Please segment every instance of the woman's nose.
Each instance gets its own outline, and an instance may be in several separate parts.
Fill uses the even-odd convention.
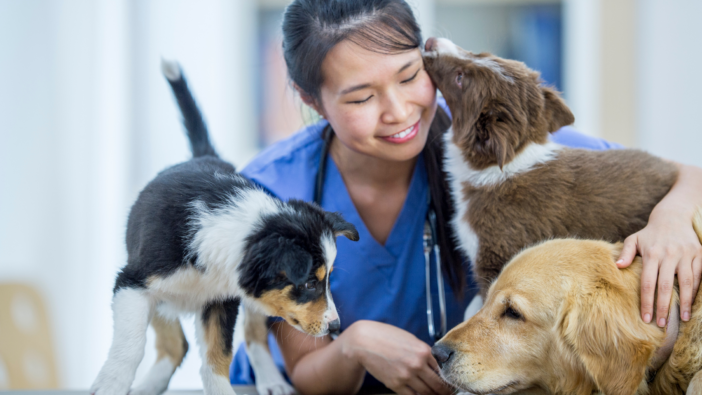
[[[383,121],[388,124],[397,123],[402,123],[406,121],[410,113],[407,107],[408,103],[399,95],[397,93],[393,93],[388,95],[387,102],[385,110],[383,114]]]

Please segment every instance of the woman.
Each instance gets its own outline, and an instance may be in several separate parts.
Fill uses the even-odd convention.
[[[357,244],[338,239],[338,253],[330,285],[343,327],[337,339],[308,337],[283,322],[274,323],[273,330],[291,380],[301,393],[352,393],[381,383],[399,394],[451,394],[436,373],[437,365],[430,352],[431,339],[428,327],[423,236],[428,210],[436,212],[438,238],[444,275],[447,279],[446,313],[449,328],[462,321],[463,311],[474,295],[447,226],[451,213],[446,185],[441,172],[441,133],[449,126],[444,102],[436,98],[436,90],[423,67],[420,48],[422,38],[412,12],[404,0],[356,0],[350,1],[296,0],[286,9],[283,25],[284,53],[290,76],[303,101],[319,112],[325,120],[264,151],[242,172],[278,197],[312,200],[317,190],[323,209],[339,212],[357,227],[362,238]],[[638,250],[644,258],[642,317],[651,319],[653,292],[660,269],[659,288],[667,294],[676,272],[681,280],[682,316],[689,315],[691,296],[695,294],[702,268],[702,249],[690,225],[692,213],[702,194],[701,170],[681,165],[681,178],[667,197],[655,208],[647,228],[627,239],[620,266],[628,265]],[[552,135],[555,142],[571,146],[600,149],[612,147],[606,142],[586,137],[566,128]],[[231,378],[238,383],[248,372],[243,353],[238,353]],[[432,278],[432,303],[438,312],[438,292]],[[668,306],[658,306],[658,313],[664,313]],[[322,182],[317,185],[317,174],[321,174]]]

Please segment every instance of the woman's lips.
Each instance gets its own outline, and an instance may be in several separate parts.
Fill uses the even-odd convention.
[[[419,120],[417,123],[399,133],[390,136],[380,137],[382,139],[389,142],[398,144],[406,142],[414,138],[418,134],[419,128]]]

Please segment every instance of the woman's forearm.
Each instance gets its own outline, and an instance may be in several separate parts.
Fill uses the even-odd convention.
[[[273,329],[284,358],[287,371],[290,378],[297,391],[303,394],[352,394],[358,392],[363,382],[366,371],[354,358],[344,352],[344,344],[352,334],[352,328],[346,329],[334,342],[327,338],[313,338],[302,333],[284,323],[277,323]]]
[[[366,371],[360,364],[343,352],[344,332],[336,340],[325,346],[303,356],[298,362],[291,373],[291,378],[297,390],[303,394],[355,394],[361,388]]]

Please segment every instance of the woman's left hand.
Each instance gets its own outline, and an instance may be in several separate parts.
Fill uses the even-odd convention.
[[[656,310],[656,322],[661,328],[666,325],[675,278],[677,274],[680,293],[680,317],[684,322],[690,319],[692,303],[697,293],[702,275],[702,245],[692,226],[692,217],[699,204],[700,190],[702,186],[702,170],[696,167],[679,165],[680,173],[678,180],[671,191],[654,209],[645,228],[627,238],[617,264],[619,268],[629,267],[637,254],[643,258],[643,269],[641,277],[641,313],[643,321],[649,323],[653,316],[653,303],[657,284],[658,294]]]

